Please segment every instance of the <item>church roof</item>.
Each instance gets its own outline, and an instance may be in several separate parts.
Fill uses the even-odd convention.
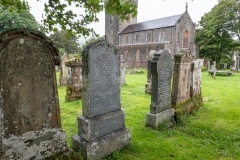
[[[127,26],[120,34],[124,34],[129,33],[141,31],[155,29],[159,28],[163,28],[168,27],[175,26],[177,21],[179,20],[182,15],[181,13],[180,15],[176,15],[162,18],[148,21],[132,24]]]

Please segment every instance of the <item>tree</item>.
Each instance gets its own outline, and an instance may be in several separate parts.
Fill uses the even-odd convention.
[[[49,0],[47,4],[45,4],[45,16],[44,23],[50,31],[56,31],[60,26],[60,30],[65,30],[69,35],[77,34],[85,36],[88,36],[92,34],[96,35],[92,28],[88,28],[88,25],[93,22],[99,21],[97,14],[105,9],[107,13],[117,16],[121,19],[127,19],[131,15],[136,16],[137,12],[136,6],[131,2],[132,0],[75,0]],[[18,8],[24,8],[25,4],[19,5],[19,0],[2,0],[0,4],[7,6],[11,6],[18,5],[17,9]],[[71,7],[75,7],[84,12],[76,13],[71,10]]]
[[[57,48],[58,46],[59,50],[64,50],[65,53],[70,54],[80,54],[81,52],[81,48],[78,42],[78,37],[73,35],[74,36],[71,36],[67,38],[67,34],[66,31],[58,31],[54,32],[54,33],[50,35],[50,37],[54,42]]]
[[[9,11],[12,9],[10,8],[4,7],[0,5],[0,32],[2,32],[9,29],[22,28],[28,28],[36,30],[38,29],[38,24],[33,15],[31,14],[30,14],[28,10],[21,10],[21,12],[17,12],[16,10]]]
[[[221,59],[221,58],[230,56],[231,52],[235,49],[236,45],[235,41],[234,41],[230,32],[225,28],[225,24],[227,23],[221,16],[221,7],[220,3],[214,7],[211,11],[204,15],[198,25],[197,30],[196,28],[195,40],[200,50],[200,57],[203,57],[208,58],[212,61],[217,61],[217,63],[219,63]]]

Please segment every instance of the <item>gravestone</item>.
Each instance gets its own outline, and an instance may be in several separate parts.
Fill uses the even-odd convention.
[[[172,104],[175,105],[179,103],[183,103],[190,99],[190,85],[191,79],[190,81],[191,75],[191,68],[192,58],[190,49],[184,49],[186,48],[182,49],[181,48],[180,52],[175,55],[174,58],[175,61],[173,78],[172,91]]]
[[[147,63],[148,61],[147,66],[147,83],[145,85],[145,93],[146,93],[150,94],[151,92],[151,84],[152,86],[151,82],[152,84],[151,80],[152,82],[151,77],[152,79],[151,74],[151,62],[155,52],[157,52],[155,50],[151,50],[149,53],[149,57]]]
[[[210,61],[207,61],[207,65],[208,63],[207,67],[208,71],[211,70],[211,66]]]
[[[37,159],[44,159],[67,150],[66,134],[62,131],[61,126],[60,114],[56,80],[55,65],[60,65],[60,58],[57,49],[49,38],[39,32],[27,29],[20,29],[16,30],[10,30],[0,34],[0,107],[0,119],[1,155],[0,159],[20,159],[24,160]]]
[[[63,86],[61,85],[66,85],[67,83],[67,81],[70,75],[70,68],[65,65],[65,62],[69,60],[68,56],[66,55],[68,54],[64,54],[61,59],[60,69],[59,84],[59,85]]]
[[[65,62],[66,67],[69,67],[70,69],[70,74],[67,81],[66,92],[65,100],[68,101],[74,101],[78,100],[82,98],[82,63],[80,59],[80,57],[74,57]]]
[[[197,97],[195,98],[200,98],[202,97],[201,92],[201,70],[202,64],[200,59],[197,59],[193,61],[192,64],[191,73],[192,71],[191,83],[191,87],[190,85],[191,92],[190,94],[192,98]]]
[[[174,110],[171,106],[171,83],[173,68],[173,63],[171,55],[167,50],[160,50],[155,53],[151,63],[152,86],[151,98],[150,111],[146,116],[146,126],[153,127],[151,128],[157,129],[159,125],[160,124],[166,121],[169,121],[174,115]]]
[[[123,57],[123,55],[121,55],[120,58],[120,84],[121,86],[126,84],[125,71],[125,61]]]
[[[110,154],[115,151],[120,149],[129,144],[131,135],[129,130],[125,126],[125,113],[121,110],[120,97],[120,57],[116,49],[108,44],[104,41],[98,41],[88,46],[83,53],[82,57],[83,69],[83,80],[82,115],[78,117],[78,134],[73,137],[73,147],[75,151],[81,152],[86,159],[100,159]]]
[[[224,63],[224,69],[227,69],[227,63]]]

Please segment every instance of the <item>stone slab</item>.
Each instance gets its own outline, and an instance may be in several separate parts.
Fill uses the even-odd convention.
[[[146,118],[146,126],[151,127],[155,129],[157,129],[159,125],[167,121],[170,121],[173,116],[174,116],[175,110],[173,108],[169,108],[171,109],[168,109],[159,113],[155,114],[147,113]]]
[[[124,129],[117,131],[102,137],[95,139],[91,141],[87,141],[76,134],[73,138],[73,148],[75,151],[79,151],[83,154],[84,158],[84,159],[91,160],[99,160],[104,157],[111,154],[113,152],[121,149],[130,143],[130,139],[131,135],[130,131],[127,129]]]
[[[66,133],[61,130],[63,129],[46,129],[42,131],[30,131],[25,133],[21,136],[15,136],[13,135],[8,139],[3,138],[3,143],[2,148],[3,154],[0,155],[0,159],[14,159],[23,160],[44,159],[59,153],[62,153],[68,150],[67,143],[66,138],[67,140],[67,136]]]
[[[99,41],[92,44],[84,51],[82,56],[83,68],[83,115],[87,117],[91,117],[118,110],[121,108],[120,101],[120,71],[119,67],[120,65],[119,60],[120,62],[120,57],[115,47],[109,45],[104,41]]]
[[[78,119],[78,135],[85,139],[89,141],[97,138],[111,133],[118,130],[125,128],[125,116],[122,110],[118,110],[120,111],[111,112],[106,114],[102,114],[102,115],[89,118],[84,116],[79,116]]]

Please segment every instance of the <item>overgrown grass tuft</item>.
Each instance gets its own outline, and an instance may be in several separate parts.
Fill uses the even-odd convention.
[[[188,116],[184,115],[180,118],[181,122],[180,125],[171,128],[160,126],[158,130],[154,130],[148,127],[145,127],[145,121],[146,115],[149,111],[150,101],[150,95],[144,93],[144,89],[146,81],[146,72],[139,74],[127,74],[126,77],[127,84],[121,87],[121,105],[126,114],[126,127],[131,130],[132,138],[130,145],[119,151],[114,152],[113,154],[105,158],[105,160],[147,160],[158,160],[185,159],[240,159],[240,104],[239,106],[240,98],[240,74],[236,73],[232,76],[217,76],[215,80],[206,72],[202,72],[202,86],[203,104],[198,111]],[[67,132],[69,145],[71,146],[71,137],[77,134],[77,116],[81,115],[81,100],[73,102],[65,102],[65,87],[59,87],[59,95],[61,111],[61,117],[63,129]]]

